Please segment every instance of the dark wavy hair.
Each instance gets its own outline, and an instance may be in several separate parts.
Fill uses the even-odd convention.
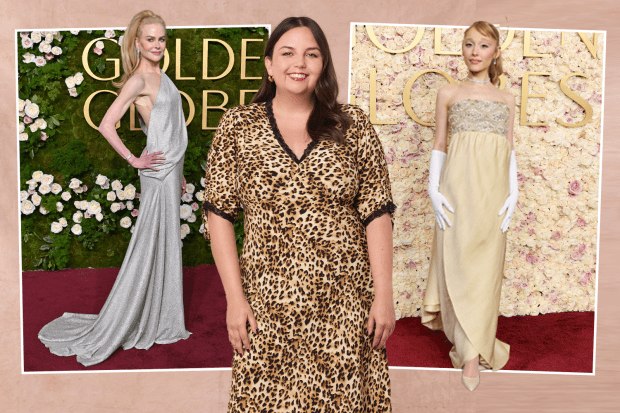
[[[314,92],[316,101],[307,123],[307,130],[313,141],[329,140],[339,143],[345,143],[344,133],[351,124],[351,118],[341,110],[341,106],[337,103],[338,87],[336,75],[327,40],[321,28],[313,19],[306,17],[289,17],[282,21],[271,34],[266,43],[264,57],[272,59],[275,45],[283,34],[294,28],[301,27],[306,27],[310,29],[317,43],[323,59],[322,71],[317,82]],[[268,80],[268,74],[265,70],[260,88],[251,103],[257,103],[269,101],[276,96],[276,84]]]

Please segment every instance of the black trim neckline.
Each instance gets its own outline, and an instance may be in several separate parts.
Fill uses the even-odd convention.
[[[312,140],[307,146],[302,155],[299,159],[297,157],[283,139],[276,122],[275,117],[273,111],[272,100],[267,101],[265,106],[270,125],[276,139],[284,150],[288,155],[296,164],[300,164],[304,159],[308,157],[312,150],[318,145],[319,141]]]

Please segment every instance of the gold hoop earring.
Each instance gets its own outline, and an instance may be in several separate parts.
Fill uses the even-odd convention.
[[[270,75],[268,75],[268,79],[270,82],[274,82],[274,78]]]

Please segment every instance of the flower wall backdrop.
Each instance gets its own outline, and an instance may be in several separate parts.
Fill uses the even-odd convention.
[[[535,315],[548,312],[577,311],[594,311],[595,295],[603,77],[604,33],[586,33],[551,31],[500,30],[505,74],[501,84],[514,95],[517,103],[514,134],[520,192],[519,201],[509,231],[500,311],[502,315]],[[438,89],[449,82],[464,81],[468,71],[460,54],[464,28],[460,27],[374,26],[354,24],[351,57],[351,102],[360,106],[368,113],[384,146],[397,210],[394,222],[394,298],[398,318],[419,315],[425,290],[435,223],[431,204],[427,194],[428,168],[434,140],[434,108]]]
[[[18,70],[18,135],[20,151],[20,202],[23,270],[120,266],[139,212],[140,184],[137,171],[118,155],[96,129],[115,96],[116,88],[110,83],[121,74],[119,41],[123,31],[109,30],[21,31],[17,33]],[[225,108],[249,102],[258,88],[264,68],[262,56],[268,32],[267,27],[228,27],[216,28],[169,29],[164,70],[181,92],[188,125],[189,142],[185,157],[184,173],[188,182],[186,195],[179,199],[181,236],[183,240],[183,265],[190,266],[213,262],[210,249],[201,234],[203,227],[196,211],[203,199],[203,165],[216,126]],[[117,131],[133,154],[139,155],[146,144],[146,136],[141,130],[132,108],[121,121]],[[243,237],[242,216],[235,226],[239,248]]]

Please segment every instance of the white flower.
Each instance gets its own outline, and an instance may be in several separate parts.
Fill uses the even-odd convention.
[[[62,231],[63,227],[59,222],[53,222],[51,225],[51,232],[54,233],[58,233]]]
[[[82,181],[76,178],[72,178],[70,182],[69,187],[70,189],[74,189],[81,188]]]
[[[41,184],[50,185],[52,184],[54,179],[53,175],[49,174],[43,174],[40,179]]]
[[[193,212],[190,217],[186,220],[190,223],[191,223],[195,222],[197,217],[196,216]]]
[[[35,179],[31,179],[25,182],[29,185],[29,189],[32,190],[36,188],[37,186],[37,181]]]
[[[100,213],[99,213],[95,215],[96,218],[98,222],[102,221],[103,217],[104,216]]]
[[[61,192],[62,190],[62,189],[61,185],[57,183],[53,183],[51,186],[51,191],[53,194],[57,194]]]
[[[66,191],[61,194],[61,199],[66,202],[70,200],[71,199],[71,195],[70,192]]]
[[[87,200],[82,200],[81,202],[80,200],[80,205],[79,209],[86,211],[88,209],[89,203]]]
[[[29,125],[29,127],[30,131],[34,133],[35,132],[38,130],[38,127],[36,123],[33,123]]]
[[[49,185],[45,184],[41,184],[39,188],[39,192],[44,195],[49,193],[50,191],[51,193],[51,188]]]
[[[71,97],[77,97],[78,95],[77,90],[74,86],[73,88],[69,88],[68,90]]]
[[[34,62],[37,67],[41,67],[45,66],[47,62],[45,58],[42,56],[36,56],[34,60]]]
[[[180,207],[180,218],[186,220],[191,216],[193,212],[191,206],[187,204],[182,204]]]
[[[200,227],[199,229],[199,233],[202,234],[204,233],[204,222],[203,222]]]
[[[63,204],[61,202],[57,202],[56,204],[57,210],[58,212],[62,212],[62,211],[64,208]]]
[[[100,174],[99,173],[96,179],[95,184],[102,186],[103,185],[107,182],[108,178],[107,177]]]
[[[32,177],[33,180],[37,182],[41,182],[42,176],[43,176],[43,172],[39,170],[40,171],[37,171],[33,172]]]
[[[189,183],[186,186],[186,193],[188,193],[193,194],[195,190],[195,186],[193,184]]]
[[[20,207],[22,214],[27,215],[29,215],[33,213],[35,209],[35,205],[29,200],[26,200],[21,203]]]
[[[34,193],[31,198],[32,203],[36,206],[39,206],[42,199],[42,198],[39,194],[35,193]]]
[[[80,85],[84,80],[83,74],[81,72],[77,72],[73,77],[76,85]]]
[[[132,210],[134,209],[134,206],[132,201],[127,201],[126,204],[126,208],[131,211]]]
[[[52,54],[56,55],[57,56],[62,54],[62,49],[58,46],[53,46],[51,50]]]
[[[119,180],[115,180],[111,183],[111,187],[114,191],[122,189],[122,185],[120,181]]]
[[[101,206],[99,202],[93,200],[89,203],[87,208],[88,212],[92,215],[100,214],[102,210]]]
[[[23,56],[23,62],[26,63],[30,63],[35,62],[35,55],[31,53],[25,53]],[[23,110],[22,108],[20,111]]]
[[[28,199],[29,195],[27,191],[20,191],[20,202],[25,200]]]
[[[73,214],[72,218],[75,223],[79,223],[81,222],[83,217],[83,213],[80,211],[78,211]]]
[[[184,239],[190,232],[190,227],[186,224],[182,224],[181,227],[181,239]]]
[[[132,224],[132,222],[130,218],[126,216],[127,217],[123,217],[120,221],[120,226],[124,228],[129,228]]]
[[[104,35],[107,38],[112,38],[116,36],[115,31],[111,29],[107,29]]]
[[[197,200],[200,202],[203,202],[204,200],[204,191],[197,191],[195,195]]]
[[[82,229],[81,225],[77,224],[74,224],[71,229],[71,232],[76,235],[80,235],[82,233]]]
[[[135,198],[136,190],[135,186],[134,186],[131,184],[125,186],[124,193],[125,199],[132,200]]]
[[[75,208],[80,209],[81,201],[77,200],[73,202],[75,203],[74,204]]]
[[[44,54],[51,53],[52,48],[51,44],[46,41],[39,43],[39,51]]]
[[[187,192],[181,197],[181,200],[184,202],[191,202],[193,198],[192,194]]]
[[[103,50],[105,46],[103,41],[99,41],[97,42],[96,42],[95,46],[100,49]]]
[[[25,124],[22,122],[20,122],[19,125],[19,133],[23,133],[25,129]]]
[[[73,76],[70,76],[65,79],[66,86],[70,89],[75,87],[75,80]]]
[[[110,207],[112,212],[115,213],[120,210],[120,203],[114,202],[116,203],[112,203]]]
[[[70,30],[70,33],[74,35],[78,35],[80,31],[78,30]]]
[[[26,133],[20,133],[19,136],[19,140],[22,141],[27,141],[29,137],[30,136]]]
[[[50,212],[48,211],[43,207],[45,206],[40,205],[39,207],[39,211],[42,215],[46,215]]]
[[[45,42],[51,43],[54,39],[54,32],[52,31],[46,31],[45,34]]]
[[[40,110],[37,104],[35,103],[30,103],[28,104],[27,104],[24,110],[25,114],[31,118],[33,119],[37,118],[40,112]]]
[[[58,222],[63,226],[61,227],[66,227],[68,224],[66,219],[67,218],[61,217]]]
[[[203,178],[205,177],[201,178],[200,183],[203,188],[206,186],[205,178]]]
[[[39,129],[43,130],[47,128],[47,123],[44,119],[40,118],[39,118],[33,123],[36,124]]]
[[[26,49],[31,48],[33,47],[33,43],[34,43],[30,37],[24,37],[21,39],[22,45],[22,47]]]
[[[106,199],[110,202],[112,202],[116,200],[116,193],[113,191],[109,191],[107,194]]]
[[[59,42],[62,41],[63,37],[60,33],[61,32],[56,31],[52,33],[54,34],[53,35],[54,39],[58,40]]]
[[[126,195],[124,191],[122,190],[117,190],[116,193],[118,199],[121,200],[121,201],[126,199]]]
[[[18,111],[20,112],[24,111],[25,107],[25,103],[22,99],[18,98]],[[22,132],[23,130],[23,129],[19,131]]]

